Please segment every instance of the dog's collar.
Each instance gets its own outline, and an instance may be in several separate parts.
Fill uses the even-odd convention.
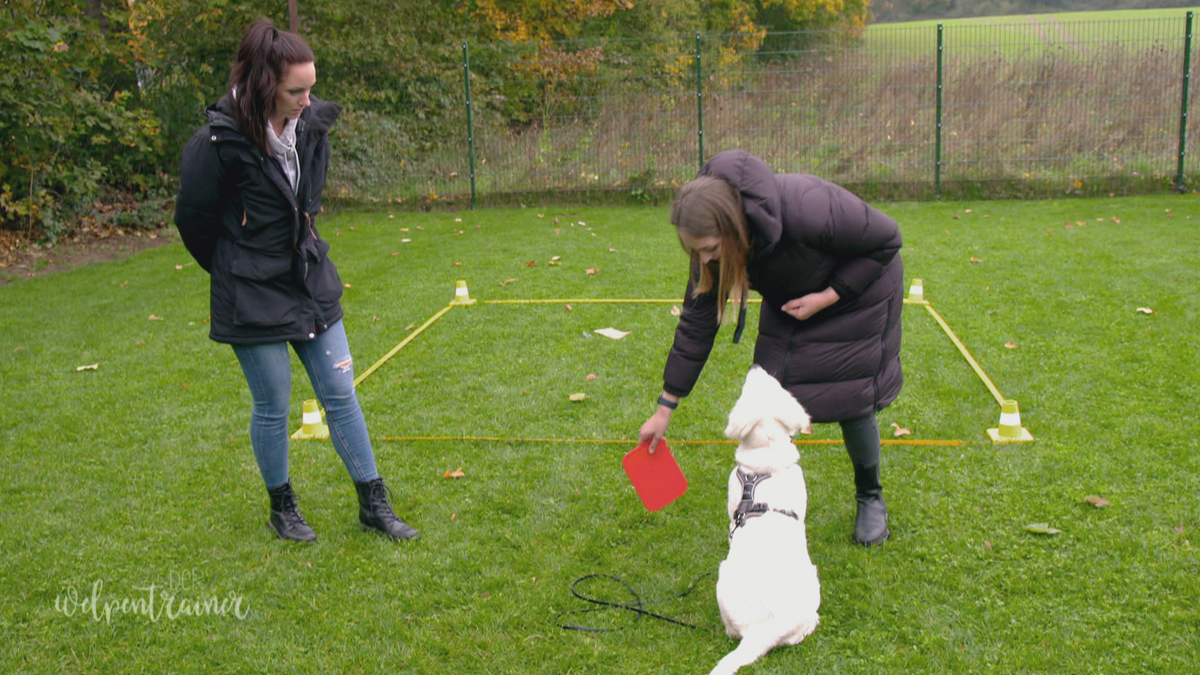
[[[772,508],[764,503],[754,501],[754,493],[759,483],[771,477],[771,474],[753,474],[745,472],[739,467],[736,474],[742,486],[742,497],[734,513],[732,526],[729,534],[730,540],[737,530],[743,526],[747,519],[763,515],[768,512],[776,512],[799,521],[799,517],[794,511]]]

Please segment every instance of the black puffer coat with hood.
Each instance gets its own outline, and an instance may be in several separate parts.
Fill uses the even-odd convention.
[[[903,385],[900,361],[903,268],[899,250],[902,244],[897,222],[843,188],[814,176],[798,174],[774,175],[765,162],[742,150],[719,152],[698,173],[723,179],[739,190],[753,246],[746,266],[751,288],[762,295],[759,332],[753,360],[773,375],[803,404],[815,422],[843,421],[881,410],[895,399]],[[664,391],[681,397],[691,392],[710,353],[718,328],[715,289],[698,297],[692,292],[699,273],[694,261],[686,291],[685,302],[664,372]],[[783,303],[831,287],[839,293],[839,301],[806,320],[798,321],[781,310]]]
[[[201,267],[210,273],[211,339],[223,343],[248,344],[311,339],[342,318],[341,298],[343,287],[334,264],[326,257],[330,245],[320,238],[314,221],[319,213],[330,151],[327,133],[341,111],[340,105],[310,96],[311,104],[300,116],[295,130],[300,169],[298,187],[293,191],[280,164],[247,140],[234,119],[228,94],[207,110],[209,122],[192,137],[183,153],[175,220],[184,244]]]

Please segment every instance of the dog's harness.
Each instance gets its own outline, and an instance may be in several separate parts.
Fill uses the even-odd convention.
[[[794,511],[772,508],[764,503],[754,501],[755,490],[759,483],[770,477],[772,474],[748,474],[740,468],[736,471],[738,479],[742,486],[742,497],[734,513],[734,523],[729,534],[731,540],[736,531],[745,524],[747,519],[763,515],[768,512],[776,512],[799,521],[799,517]]]

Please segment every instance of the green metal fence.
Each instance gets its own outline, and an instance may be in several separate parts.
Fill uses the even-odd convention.
[[[743,148],[762,156],[775,171],[813,173],[873,197],[1014,196],[1179,190],[1200,179],[1200,126],[1187,121],[1200,93],[1188,80],[1200,65],[1192,41],[1192,12],[1175,19],[1063,22],[1045,15],[988,23],[872,27],[857,39],[830,33],[682,36],[669,38],[475,45],[464,43],[420,56],[458,63],[456,80],[446,75],[444,114],[402,137],[387,132],[404,110],[346,100],[347,112],[335,143],[329,196],[351,200],[425,206],[571,202],[598,199],[659,201],[692,177],[705,158],[728,148]]]

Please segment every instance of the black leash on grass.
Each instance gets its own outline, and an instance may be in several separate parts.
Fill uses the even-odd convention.
[[[609,628],[561,623],[560,618],[572,614],[584,614],[612,609],[621,609],[635,613],[635,621],[640,620],[643,615],[692,629],[698,629],[698,626],[646,610],[645,606],[667,600],[680,599],[691,593],[702,579],[711,575],[711,572],[706,572],[694,579],[686,590],[681,593],[650,601],[643,602],[640,594],[620,577],[606,574],[594,573],[583,576],[573,581],[570,587],[571,592],[577,599],[600,606],[580,609],[566,610],[555,615],[555,621],[562,629],[592,632],[608,632],[622,630],[625,627]],[[633,600],[632,602],[620,603],[586,596],[576,589],[577,585],[584,581],[597,578],[612,581],[621,585]]]

